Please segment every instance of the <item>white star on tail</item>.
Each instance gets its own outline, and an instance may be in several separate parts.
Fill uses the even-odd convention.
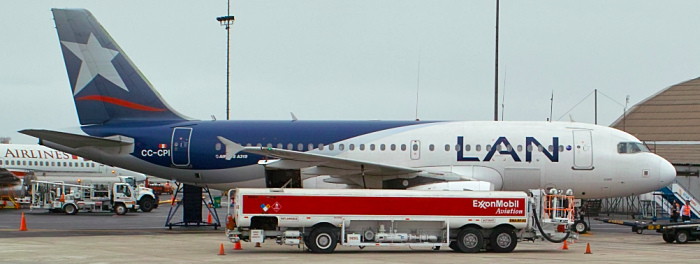
[[[125,85],[111,61],[120,53],[118,51],[102,47],[93,34],[90,34],[87,44],[76,43],[74,42],[61,41],[63,45],[67,48],[76,56],[83,61],[74,87],[74,95],[78,94],[81,90],[95,78],[98,74],[124,90],[128,91]]]

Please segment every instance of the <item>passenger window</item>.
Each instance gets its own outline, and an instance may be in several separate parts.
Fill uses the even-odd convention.
[[[67,166],[65,161],[64,163],[63,161],[63,167],[66,167]]]
[[[383,151],[385,151],[386,147],[385,144],[381,144],[380,146],[380,150]]]
[[[14,160],[13,160],[9,162],[12,164],[10,165],[14,165]]]
[[[407,147],[405,144],[402,144],[401,146],[401,150],[404,151],[406,151]]]
[[[340,144],[339,146],[339,150],[342,151],[344,150],[344,144]]]
[[[334,149],[334,144],[329,144],[328,147],[330,151],[333,151]]]
[[[304,147],[305,146],[301,143],[300,142],[297,146],[297,150],[302,151]]]
[[[520,152],[522,152],[522,148],[523,150],[522,145],[518,145],[517,147],[517,151]]]
[[[447,144],[445,146],[445,151],[450,151],[450,146],[451,145]]]
[[[394,151],[396,150],[396,145],[395,144],[391,144],[391,150]]]
[[[360,144],[359,147],[360,151],[364,151],[365,149],[365,144]]]
[[[319,143],[318,145],[318,149],[322,151],[324,150],[324,144]]]
[[[308,145],[308,149],[306,150],[312,150],[314,147],[314,145],[310,143]]]
[[[432,151],[434,151],[435,147],[433,144],[430,144],[429,146],[429,150]],[[415,146],[416,149],[417,147],[417,145],[413,145]]]
[[[496,146],[496,150],[500,152],[501,150],[502,152],[502,144],[501,146],[500,144]]]
[[[477,144],[475,148],[476,151],[479,152],[481,151],[481,145],[479,144]]]
[[[276,147],[276,148],[281,149],[283,148],[283,145],[280,143],[278,143]]]
[[[563,145],[559,145],[559,152],[563,152],[564,150],[564,146]]]
[[[22,165],[25,166],[26,166],[26,161],[22,161]]]
[[[460,151],[461,150],[461,146],[459,145],[455,145],[455,151]]]
[[[349,150],[352,151],[355,149],[355,145],[353,144],[349,144]]]
[[[532,152],[533,150],[533,149],[532,145],[528,145],[526,148],[528,152]]]
[[[258,147],[262,147],[262,143],[257,143],[256,146]]]
[[[375,144],[371,144],[370,146],[370,150],[373,151],[375,150]]]
[[[539,145],[538,147],[538,151],[541,152],[543,151],[543,146]]]
[[[247,147],[251,147],[253,145],[251,143],[247,143],[246,145]]]
[[[507,150],[508,152],[512,152],[513,151],[513,147],[510,145],[508,145]]]
[[[466,144],[468,145],[465,145],[465,151],[470,151],[471,149],[471,148],[470,144]]]
[[[265,146],[268,148],[272,148],[273,145],[270,143],[269,143]]]
[[[486,147],[486,151],[490,151],[491,150],[491,146],[489,143]]]
[[[548,146],[548,150],[551,154],[554,150],[552,145],[551,145]]]

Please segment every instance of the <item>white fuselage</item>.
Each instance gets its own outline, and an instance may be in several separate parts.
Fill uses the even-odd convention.
[[[313,149],[311,153],[419,169],[444,176],[444,181],[478,180],[491,182],[496,190],[511,191],[554,187],[558,189],[573,189],[576,197],[585,198],[618,197],[644,193],[659,189],[673,182],[676,175],[674,167],[663,158],[650,152],[618,153],[618,144],[622,142],[641,142],[633,136],[613,128],[581,123],[557,122],[465,122],[425,123],[383,130],[362,135],[337,142]],[[265,187],[265,168],[258,164],[225,169],[199,170],[160,166],[146,162],[131,155],[108,155],[96,149],[75,150],[45,141],[48,146],[88,157],[95,157],[98,161],[168,179],[223,190],[238,187]],[[314,180],[317,176],[343,176],[342,171],[325,169],[321,165],[308,168],[301,168],[302,178],[317,188],[326,188],[330,185]],[[361,186],[380,188],[383,181],[410,181],[417,175],[397,175],[395,176],[366,177],[363,184],[361,178],[348,177],[348,182]],[[500,151],[494,151],[489,159],[489,151],[500,146]],[[557,146],[552,146],[555,138],[559,141]],[[542,150],[538,147],[537,142],[542,146]]]

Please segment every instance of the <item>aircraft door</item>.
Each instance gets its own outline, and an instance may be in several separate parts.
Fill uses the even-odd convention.
[[[420,158],[420,141],[416,140],[412,140],[410,145],[411,151],[410,150],[412,160],[419,160]]]
[[[172,164],[176,166],[190,166],[190,157],[189,153],[190,147],[190,141],[192,130],[192,128],[174,128],[172,136],[171,145],[171,156]]]
[[[573,130],[574,146],[574,164],[572,168],[580,170],[593,170],[593,155],[592,144],[591,131],[587,130]]]

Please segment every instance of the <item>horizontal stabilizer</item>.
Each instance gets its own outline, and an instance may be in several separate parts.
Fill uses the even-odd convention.
[[[83,135],[79,135],[62,132],[47,130],[28,129],[19,131],[20,133],[35,137],[44,140],[60,144],[72,148],[90,147],[103,148],[113,148],[117,147],[119,148],[131,145],[134,143],[124,140],[112,139],[108,139]]]

